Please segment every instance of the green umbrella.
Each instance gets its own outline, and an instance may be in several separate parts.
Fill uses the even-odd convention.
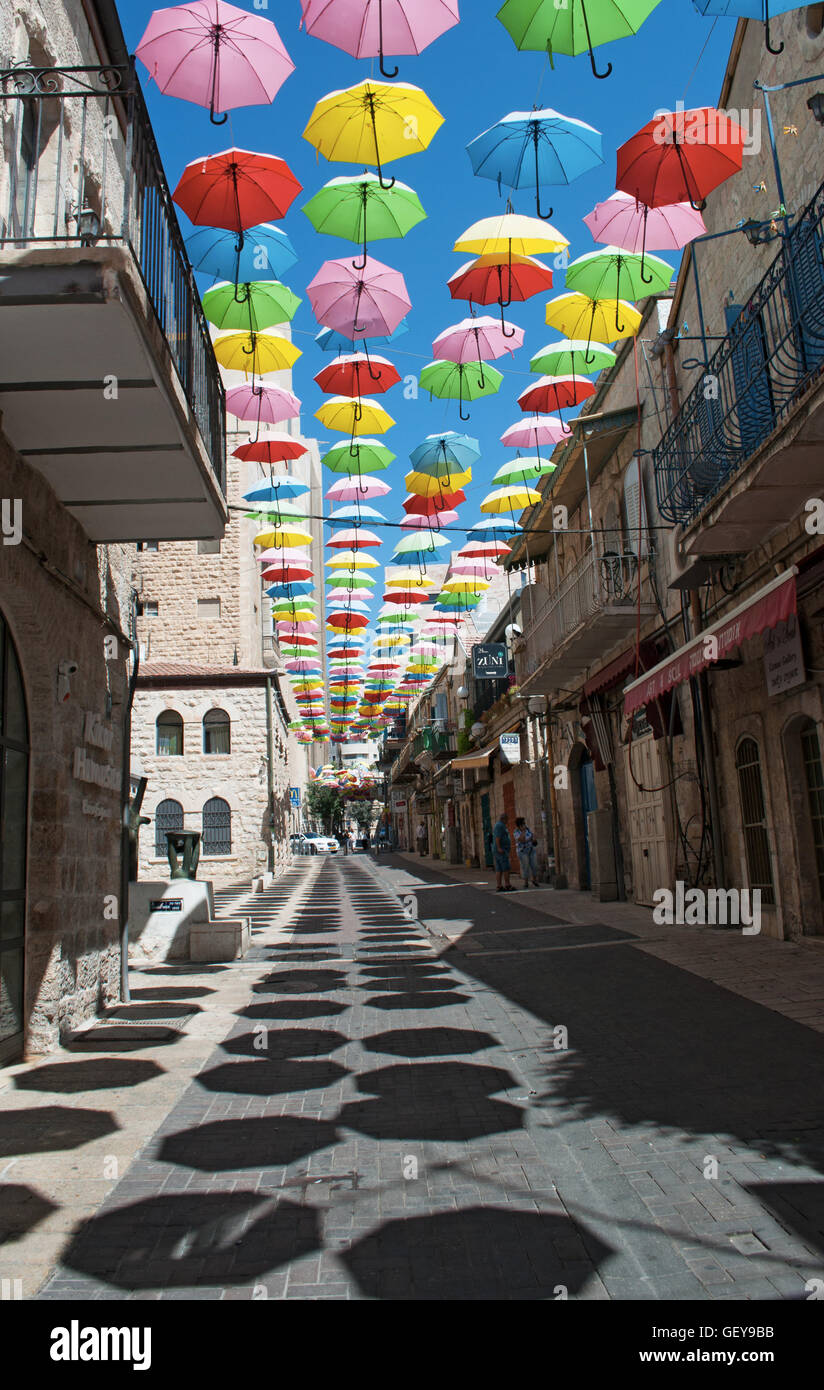
[[[588,51],[594,75],[599,78],[607,78],[612,70],[611,62],[604,73],[596,70],[593,49],[608,42],[635,34],[660,0],[567,0],[560,6],[558,0],[506,0],[496,16],[510,34],[518,48],[548,53],[551,66],[554,52],[575,56]]]
[[[316,231],[362,244],[365,261],[368,241],[402,237],[427,216],[414,190],[396,180],[390,188],[383,187],[377,175],[365,172],[359,175],[338,177],[328,182],[303,208]],[[355,268],[365,268],[362,263]]]
[[[296,505],[284,499],[275,503],[270,503],[245,513],[244,516],[259,523],[261,529],[265,529],[266,524],[279,525],[283,520],[304,522],[309,519],[304,504]]]
[[[333,472],[359,475],[386,469],[395,457],[394,453],[377,440],[360,436],[355,442],[343,441],[335,445],[322,457],[322,462]]]
[[[536,456],[524,457],[518,456],[514,460],[508,461],[493,475],[492,482],[508,486],[514,485],[520,482],[529,482],[544,476],[549,476],[555,471],[557,466]]]
[[[635,300],[651,294],[667,292],[673,276],[673,268],[662,259],[647,253],[643,256],[625,251],[615,246],[608,246],[601,250],[583,255],[570,263],[566,270],[566,288],[571,292],[582,293],[592,299],[616,301],[616,327],[620,332],[618,320],[618,299]]]
[[[292,319],[301,301],[288,287],[277,281],[248,282],[238,287],[231,283],[218,285],[203,295],[202,303],[207,319],[220,329],[257,333]],[[238,301],[235,296],[243,290],[243,297]]]
[[[459,400],[459,413],[462,420],[470,419],[462,410],[463,402],[497,393],[503,380],[503,374],[488,365],[479,363],[459,364],[438,358],[422,369],[419,380],[420,386],[430,392],[430,396]]]
[[[585,340],[563,339],[557,343],[548,345],[540,350],[530,361],[530,370],[537,373],[552,375],[588,375],[613,365],[616,359],[616,352],[599,343],[591,342],[587,344]]]
[[[326,583],[331,587],[337,588],[362,589],[374,587],[376,582],[371,576],[347,571],[334,571],[326,577]]]

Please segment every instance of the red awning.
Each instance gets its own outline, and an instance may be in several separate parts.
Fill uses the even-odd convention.
[[[632,646],[623,652],[599,672],[584,684],[583,693],[585,698],[599,693],[617,684],[636,668],[636,648]],[[641,642],[639,654],[641,669],[647,671],[654,663],[654,659],[657,654],[654,644],[648,641]]]
[[[644,675],[625,688],[624,714],[630,715],[670,689],[712,665],[713,661],[724,657],[743,641],[773,627],[796,612],[796,567],[793,566],[730,613],[718,621]]]

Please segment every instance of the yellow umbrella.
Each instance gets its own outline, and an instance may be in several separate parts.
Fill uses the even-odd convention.
[[[391,575],[387,574],[384,582],[386,587],[395,587],[408,590],[411,587],[432,587],[436,581],[427,575],[422,575],[419,570],[411,568],[406,569],[394,571]]]
[[[426,149],[443,122],[443,117],[422,89],[406,83],[385,83],[367,79],[349,88],[330,92],[316,104],[303,135],[328,161],[376,165],[382,183],[382,164]]]
[[[230,333],[217,338],[213,342],[214,353],[219,363],[227,369],[243,371],[246,375],[261,375],[291,368],[302,352],[290,340],[275,334],[261,333]]]
[[[621,338],[636,336],[641,324],[641,314],[628,301],[611,299],[592,299],[580,293],[567,292],[550,300],[546,307],[546,324],[556,328],[568,338],[605,343],[611,343]],[[621,330],[616,327],[616,319],[619,313],[622,321]]]
[[[268,548],[280,549],[301,547],[312,544],[313,538],[310,533],[301,528],[284,524],[259,533],[254,538],[254,544]]]
[[[513,512],[541,502],[541,494],[525,485],[500,488],[488,494],[479,506],[482,512],[497,514],[507,512]]]
[[[335,566],[343,569],[358,568],[379,568],[378,561],[360,551],[339,551],[336,555],[325,562],[326,566]]]
[[[336,396],[322,404],[315,414],[324,426],[352,435],[378,434],[384,433],[394,425],[395,421],[378,403],[370,399],[358,399],[341,396]]]
[[[479,593],[485,591],[491,587],[489,582],[479,579],[470,579],[454,578],[445,582],[442,587],[442,591],[458,593]]]
[[[471,470],[453,473],[439,478],[427,474],[414,471],[407,474],[404,481],[408,492],[424,497],[430,497],[453,493],[464,487],[466,483],[470,482],[472,477]]]
[[[504,213],[495,216],[482,219],[468,228],[454,244],[453,250],[471,252],[478,255],[528,256],[544,252],[559,252],[568,247],[569,241],[553,227],[543,220],[514,213]]]

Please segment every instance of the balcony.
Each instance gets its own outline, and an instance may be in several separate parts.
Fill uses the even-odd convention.
[[[709,556],[746,552],[801,513],[806,500],[820,491],[822,442],[824,438],[824,185],[789,231],[774,262],[745,306],[727,308],[728,332],[653,454],[659,510],[665,518],[686,528],[682,546],[688,555]]]
[[[537,585],[523,591],[529,605],[526,611],[532,618],[516,651],[516,670],[521,694],[551,694],[558,689],[577,685],[591,665],[605,655],[614,644],[627,638],[635,631],[638,614],[638,558],[634,555],[600,554],[590,549],[542,603]],[[641,620],[656,611],[649,592],[648,580],[641,576]]]
[[[139,85],[131,67],[41,69],[22,67],[0,71],[0,118],[7,160],[0,164],[0,404],[4,432],[27,463],[42,473],[94,542],[221,537],[226,523],[224,394],[203,312]]]
[[[453,751],[454,736],[445,730],[436,729],[432,724],[425,727],[416,734],[412,742],[412,761],[426,751],[436,757],[450,756]]]

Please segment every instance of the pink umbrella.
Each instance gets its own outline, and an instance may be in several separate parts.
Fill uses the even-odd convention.
[[[475,559],[466,557],[456,559],[451,566],[451,574],[456,575],[483,578],[490,578],[501,572],[499,566],[490,558],[490,562],[486,562],[481,556]]]
[[[277,631],[280,633],[288,633],[298,635],[303,635],[319,630],[319,624],[313,620],[309,620],[296,623],[292,623],[288,621],[277,622]]]
[[[455,522],[459,519],[459,513],[455,510],[445,510],[436,513],[434,517],[435,523],[434,529],[438,529],[442,526],[451,524]],[[419,529],[421,522],[421,514],[411,514],[405,516],[400,523],[401,527],[408,527]]]
[[[306,289],[318,322],[346,334],[353,339],[391,334],[412,307],[403,277],[399,272],[367,255],[364,268],[356,270],[350,257],[325,262]]]
[[[542,445],[554,445],[568,436],[561,420],[552,415],[543,415],[536,413],[530,420],[518,421],[507,429],[501,437],[501,442],[508,447],[535,449]]]
[[[444,331],[433,341],[433,357],[464,364],[497,358],[507,351],[512,353],[523,344],[524,330],[506,323],[502,324],[489,315],[466,319]]]
[[[649,208],[631,195],[620,190],[598,205],[583,220],[597,243],[614,245],[631,252],[644,254],[646,250],[680,250],[691,241],[708,232],[702,216],[688,201]]]
[[[397,77],[398,68],[388,72],[384,66],[384,55],[417,55],[444,32],[459,22],[458,0],[301,0],[306,31],[357,58],[380,56],[380,72],[385,78]]]
[[[136,51],[162,92],[208,108],[212,124],[223,125],[229,117],[216,118],[215,113],[244,106],[271,103],[294,66],[272,21],[218,0],[195,0],[191,3],[154,11]]]
[[[331,539],[326,542],[327,548],[350,549],[357,549],[369,547],[381,546],[382,542],[380,538],[371,531],[361,528],[354,528],[336,532]]]
[[[384,496],[391,492],[391,487],[381,480],[373,477],[364,476],[359,481],[356,476],[354,481],[349,477],[342,478],[337,482],[324,494],[326,498],[338,502],[351,501],[370,496],[374,498]]]
[[[226,412],[244,420],[255,420],[259,426],[265,424],[274,425],[300,415],[301,402],[297,396],[284,387],[242,385],[226,391]]]

